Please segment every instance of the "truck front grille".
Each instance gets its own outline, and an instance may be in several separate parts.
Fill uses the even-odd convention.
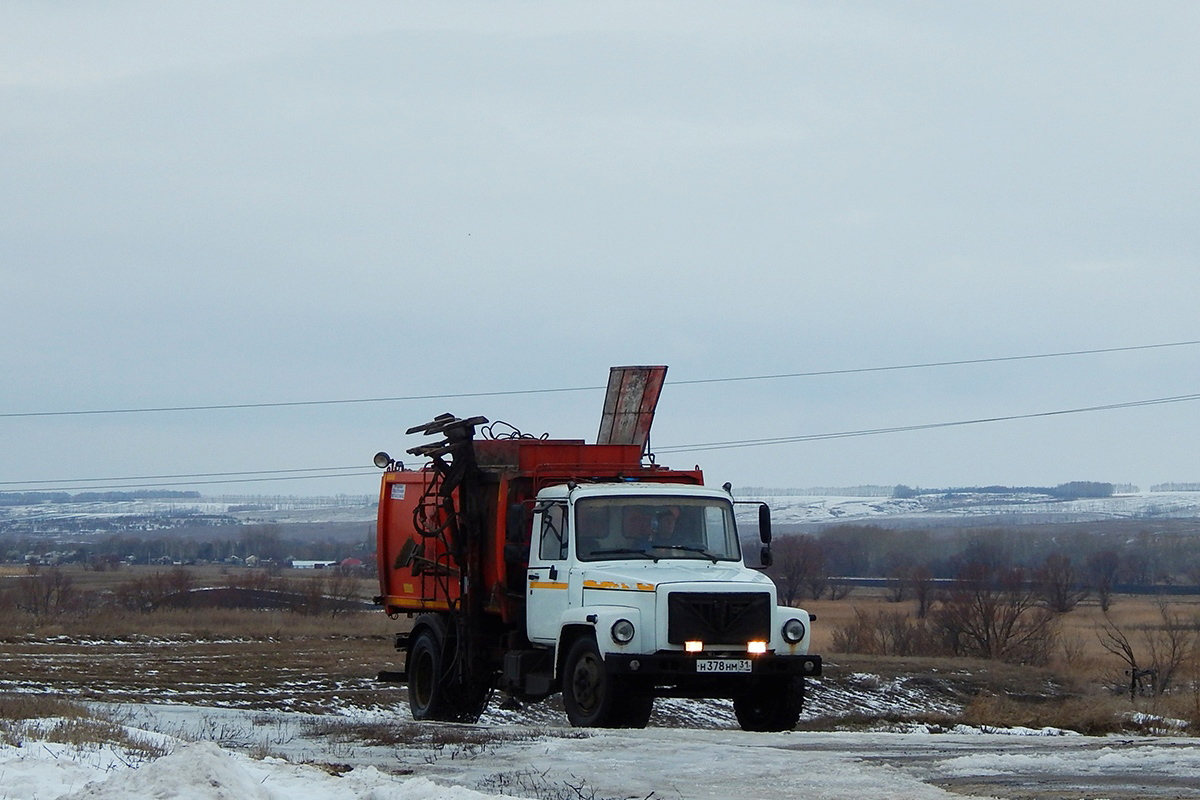
[[[668,642],[678,645],[690,640],[698,640],[710,644],[744,644],[750,640],[770,640],[771,606],[771,595],[763,592],[741,593],[701,593],[675,592],[668,595]]]

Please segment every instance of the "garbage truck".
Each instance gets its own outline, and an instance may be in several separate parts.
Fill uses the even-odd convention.
[[[411,619],[408,629],[395,635],[395,647],[405,656],[403,670],[380,673],[382,679],[406,682],[411,715],[418,720],[476,721],[497,690],[524,704],[560,694],[569,723],[585,727],[646,727],[657,697],[730,698],[739,726],[752,731],[791,730],[800,716],[807,679],[821,675],[821,656],[809,654],[812,614],[779,604],[775,584],[762,570],[771,564],[771,518],[766,504],[739,515],[730,485],[706,487],[700,468],[677,470],[658,465],[649,447],[649,431],[667,367],[613,367],[597,441],[537,438],[480,418],[443,415],[406,432],[437,437],[406,451],[422,463],[411,466],[381,451],[374,461],[383,470],[377,520],[379,595],[374,601],[390,616]],[[750,538],[759,566],[747,565],[739,525],[743,518],[758,529]]]

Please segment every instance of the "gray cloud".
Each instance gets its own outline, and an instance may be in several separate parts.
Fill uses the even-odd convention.
[[[601,384],[611,363],[670,363],[672,378],[719,377],[1042,352],[1193,339],[1197,270],[1197,11],[1192,5],[1000,4],[713,5],[497,6],[270,4],[127,4],[94,7],[8,5],[0,13],[0,265],[5,293],[2,412],[383,396]],[[355,464],[383,446],[400,451],[403,429],[447,408],[574,438],[595,435],[599,396],[553,395],[299,410],[0,420],[0,480],[178,472],[181,452],[196,471]],[[890,426],[1032,412],[1194,392],[1195,347],[1024,364],[667,389],[653,440],[661,445]],[[1194,480],[1195,426],[1186,405],[933,432],[698,454],[715,479],[770,485]],[[330,487],[371,492],[370,480],[329,482]]]

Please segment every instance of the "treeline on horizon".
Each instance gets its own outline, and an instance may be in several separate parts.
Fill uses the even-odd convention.
[[[892,497],[901,499],[930,494],[948,495],[963,494],[1040,494],[1062,499],[1107,498],[1112,496],[1119,488],[1111,483],[1088,481],[1072,481],[1052,487],[1036,486],[1003,486],[999,485],[976,487],[932,488],[909,487],[904,485],[898,485],[894,488]],[[1136,490],[1136,487],[1120,486],[1126,490]]]
[[[99,571],[122,563],[137,564],[164,563],[193,564],[221,563],[233,558],[241,560],[253,556],[264,562],[283,563],[292,560],[341,560],[352,556],[366,560],[376,545],[374,525],[356,522],[344,532],[299,530],[274,524],[234,525],[215,528],[213,535],[160,535],[125,533],[90,537],[67,542],[55,542],[40,536],[0,534],[0,563],[22,563],[85,564]]]
[[[990,574],[1022,574],[1030,581],[1051,562],[1069,586],[1112,591],[1118,585],[1146,587],[1200,586],[1200,531],[1194,519],[1147,527],[1135,521],[962,529],[893,529],[870,525],[845,524],[824,528],[816,533],[778,535],[773,542],[774,564],[768,571],[788,597],[806,595],[815,599],[834,589],[839,578],[888,578],[904,580],[920,574],[926,579],[957,580],[983,566]]]
[[[15,506],[88,502],[114,502],[140,500],[198,499],[202,496],[196,491],[147,490],[130,492],[111,491],[105,492],[84,492],[73,494],[66,492],[0,492],[0,506]]]
[[[1085,481],[1074,481],[1053,486],[1010,486],[998,485],[940,488],[911,487],[903,484],[888,486],[870,484],[839,487],[779,488],[757,486],[739,487],[734,494],[745,497],[800,496],[889,497],[901,499],[925,495],[982,494],[1015,494],[1022,493],[1047,495],[1062,499],[1103,498],[1118,493],[1138,493],[1141,488],[1134,484]],[[1151,491],[1159,492],[1176,491],[1200,491],[1200,483],[1165,483],[1152,486]]]

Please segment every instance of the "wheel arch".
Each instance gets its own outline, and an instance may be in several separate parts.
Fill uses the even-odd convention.
[[[556,648],[554,674],[556,684],[563,672],[567,655],[574,643],[581,638],[589,637],[595,640],[596,636],[595,626],[589,623],[566,623],[560,631]]]
[[[431,630],[437,638],[439,642],[444,644],[447,638],[449,629],[447,622],[442,615],[434,613],[426,613],[418,616],[415,620],[409,633],[409,641],[425,627]]]

